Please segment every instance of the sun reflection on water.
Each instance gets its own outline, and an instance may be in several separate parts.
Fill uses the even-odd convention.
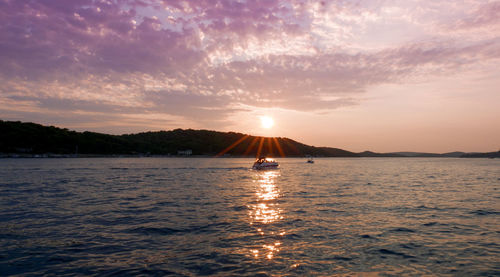
[[[258,258],[273,259],[280,250],[281,244],[281,238],[287,233],[283,230],[277,230],[276,223],[283,219],[282,211],[277,201],[280,196],[280,191],[276,185],[276,181],[280,174],[279,171],[272,171],[257,172],[255,183],[256,183],[256,190],[255,192],[256,198],[254,203],[249,205],[249,211],[250,225],[255,226],[256,233],[260,235],[262,239],[259,241],[259,245],[253,246],[250,251],[252,256],[257,259]],[[265,243],[261,243],[263,239]]]

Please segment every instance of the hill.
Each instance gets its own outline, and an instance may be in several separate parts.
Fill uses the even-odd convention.
[[[44,153],[64,154],[125,155],[147,154],[154,155],[176,155],[178,151],[191,150],[193,155],[213,155],[250,156],[254,157],[258,155],[275,156],[301,157],[307,155],[330,157],[358,157],[358,154],[337,148],[309,146],[287,138],[275,137],[261,137],[232,132],[221,132],[205,130],[179,129],[168,131],[148,132],[123,135],[113,135],[90,132],[78,132],[60,128],[32,123],[25,123],[17,121],[0,121],[0,153],[46,154]]]
[[[317,147],[304,144],[288,138],[251,136],[241,133],[186,129],[177,129],[169,131],[147,132],[122,135],[113,135],[91,132],[78,132],[52,126],[45,126],[33,123],[25,123],[17,121],[0,121],[0,154],[17,154],[28,157],[43,154],[64,155],[177,155],[180,151],[191,150],[191,155],[219,156],[231,156],[254,157],[260,155],[279,157],[303,157],[309,155],[319,157],[454,157],[477,158],[500,158],[500,152],[476,153],[453,152],[440,154],[432,153],[408,152],[378,153],[367,151],[356,153],[337,148],[327,147]]]
[[[405,157],[461,157],[465,155],[467,153],[461,152],[451,152],[439,154],[440,153],[434,153],[416,152],[396,152],[392,153],[387,153],[389,154],[393,154]]]
[[[463,155],[462,157],[469,158],[500,158],[500,150],[496,152],[477,153],[468,153]]]
[[[396,153],[378,153],[370,151],[365,151],[357,154],[362,157],[409,157],[404,155]]]

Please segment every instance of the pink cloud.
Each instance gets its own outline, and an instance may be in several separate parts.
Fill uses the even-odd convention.
[[[37,100],[32,96],[38,94],[38,107],[63,110],[73,107],[95,112],[124,113],[162,112],[195,120],[226,118],[232,113],[240,111],[242,106],[265,107],[271,104],[279,108],[303,111],[315,111],[330,110],[359,103],[362,95],[373,86],[389,83],[400,83],[407,78],[420,75],[451,74],[480,60],[500,59],[500,40],[493,38],[464,43],[458,38],[439,38],[394,45],[387,45],[380,51],[357,51],[344,47],[317,48],[317,40],[310,31],[317,27],[313,19],[317,11],[326,19],[334,20],[337,13],[352,15],[365,11],[376,14],[381,9],[363,1],[349,2],[279,1],[275,0],[247,1],[135,1],[48,1],[0,0],[0,82],[0,93],[13,100]],[[491,2],[464,18],[456,19],[463,28],[498,25],[499,2]],[[271,40],[286,44],[299,37],[305,39],[304,46],[315,50],[306,54],[284,53],[281,48],[262,55],[248,53],[250,41],[263,46]],[[106,103],[88,98],[93,92],[110,100]],[[134,109],[119,101],[120,96],[138,105]],[[13,89],[11,83],[26,84],[25,90]],[[164,85],[153,89],[149,85],[150,79]],[[209,58],[218,55],[225,58],[219,63],[215,63]],[[354,20],[344,20],[349,24],[362,24]],[[28,87],[37,90],[25,96]],[[172,80],[175,85],[165,84],[164,80]],[[234,49],[242,49],[237,56]],[[383,6],[384,1],[373,2]]]
[[[468,17],[460,19],[457,24],[459,28],[463,28],[467,29],[472,28],[476,28],[495,25],[497,26],[500,25],[500,1],[495,1],[487,3],[482,5],[468,16]]]

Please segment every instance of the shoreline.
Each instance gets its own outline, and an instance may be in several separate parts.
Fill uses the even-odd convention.
[[[14,153],[0,153],[0,159],[52,159],[63,158],[61,159],[70,158],[215,158],[219,159],[244,158],[255,159],[255,156],[235,156],[197,155],[157,155],[135,154],[54,154],[50,153],[38,154]],[[352,156],[348,157],[344,156],[316,156],[313,158],[480,158],[491,159],[500,158],[495,156],[461,156],[457,157],[451,156],[442,156],[434,155],[424,156],[426,155],[418,156],[399,156],[389,155],[385,156],[381,155],[382,156]],[[309,158],[306,156],[289,156],[285,157],[271,156],[269,157],[282,158],[298,158],[302,159]]]

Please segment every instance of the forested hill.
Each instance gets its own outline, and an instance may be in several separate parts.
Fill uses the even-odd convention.
[[[10,153],[43,154],[47,153],[60,154],[86,154],[109,155],[113,154],[128,155],[146,154],[155,155],[177,155],[178,151],[192,150],[192,155],[213,155],[250,156],[254,158],[257,154],[276,157],[285,156],[289,157],[309,155],[331,157],[358,157],[359,154],[340,149],[325,147],[315,147],[303,144],[287,138],[275,138],[251,136],[239,133],[229,132],[219,132],[206,130],[178,129],[170,131],[149,132],[124,135],[111,135],[92,132],[78,132],[51,126],[45,126],[33,123],[28,123],[0,120],[0,153]]]

